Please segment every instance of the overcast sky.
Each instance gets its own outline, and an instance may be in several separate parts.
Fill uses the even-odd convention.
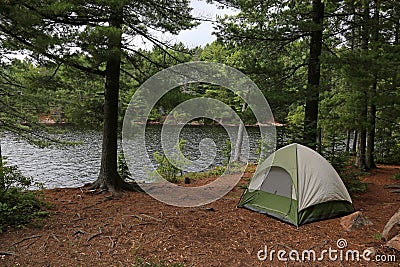
[[[211,22],[204,22],[194,29],[185,31],[183,31],[176,37],[177,41],[181,41],[189,47],[194,47],[199,45],[203,46],[216,40],[216,37],[212,35],[213,30],[213,26]],[[205,17],[209,19],[215,20],[217,15],[224,16],[225,14],[230,15],[237,13],[231,9],[220,9],[214,4],[207,4],[205,0],[201,1],[197,0],[191,0],[191,6],[193,9],[192,14],[197,17]]]
[[[195,28],[190,30],[182,31],[179,35],[175,36],[170,34],[159,37],[164,41],[168,41],[174,43],[182,42],[188,47],[192,48],[198,46],[203,46],[216,40],[216,37],[212,35],[213,29],[213,22],[203,22]],[[215,21],[217,15],[224,16],[225,14],[230,15],[237,13],[237,11],[230,9],[223,8],[225,9],[218,8],[217,4],[207,4],[205,0],[191,0],[190,6],[193,8],[192,13],[195,17],[206,18],[206,19]],[[135,40],[135,45],[143,48],[145,47],[151,49],[152,45],[150,44],[145,45],[141,38]]]

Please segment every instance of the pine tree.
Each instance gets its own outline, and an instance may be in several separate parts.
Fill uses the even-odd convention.
[[[121,64],[123,59],[129,60],[138,51],[135,46],[130,40],[134,37],[141,36],[160,48],[166,46],[151,32],[150,28],[162,32],[178,33],[181,29],[187,29],[196,25],[193,18],[190,14],[189,2],[185,0],[161,1],[130,1],[126,0],[108,1],[95,0],[87,1],[32,1],[26,0],[17,2],[5,0],[0,0],[0,31],[5,38],[2,42],[2,46],[18,52],[30,51],[30,55],[40,62],[50,61],[71,66],[80,70],[102,76],[105,80],[104,102],[103,140],[101,165],[99,177],[92,187],[106,189],[115,192],[121,189],[136,189],[121,179],[117,171],[118,104]],[[81,55],[86,55],[86,60],[82,62]]]

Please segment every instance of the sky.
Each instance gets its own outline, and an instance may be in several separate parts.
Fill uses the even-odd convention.
[[[193,48],[197,46],[203,46],[216,40],[216,36],[212,36],[213,28],[213,22],[203,22],[198,26],[190,30],[181,31],[178,35],[166,34],[168,35],[161,36],[156,33],[157,38],[163,41],[167,41],[171,44],[182,42],[185,46],[189,48]],[[206,0],[191,0],[190,6],[193,8],[192,15],[198,18],[204,18],[215,21],[217,16],[232,15],[238,13],[238,10],[223,8],[218,8],[218,5],[213,3],[213,4],[206,3]],[[153,45],[149,42],[144,41],[141,37],[137,37],[133,39],[133,46],[142,48],[147,49],[151,49]],[[18,58],[22,59],[26,57],[25,55],[8,55],[12,58]]]
[[[173,35],[169,34],[162,36],[157,36],[164,41],[168,41],[173,44],[174,43],[182,42],[186,47],[192,48],[198,46],[203,46],[216,40],[216,37],[212,35],[213,29],[213,22],[203,22],[198,26],[190,30],[181,31],[178,35]],[[192,13],[193,16],[215,21],[217,16],[232,15],[237,13],[236,10],[224,8],[225,9],[218,8],[218,4],[210,4],[206,3],[206,0],[191,0],[190,6],[193,8]],[[139,47],[151,49],[152,45],[150,44],[144,44],[142,40],[135,39]]]
[[[211,22],[204,22],[195,28],[190,30],[182,31],[179,35],[175,37],[177,41],[182,41],[187,47],[203,46],[216,40],[216,37],[212,35],[213,30],[213,26]],[[208,19],[216,20],[217,15],[222,16],[226,15],[232,15],[238,12],[231,9],[223,8],[225,9],[218,9],[218,6],[215,4],[207,4],[205,0],[201,1],[197,0],[192,0],[191,3],[192,10],[192,14],[197,17],[204,17]]]

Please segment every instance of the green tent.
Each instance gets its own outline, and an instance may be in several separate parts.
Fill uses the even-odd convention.
[[[252,178],[248,188],[243,194],[238,206],[269,215],[297,226],[314,221],[341,216],[354,212],[351,199],[341,179],[329,162],[316,152],[304,146],[297,144],[291,144],[278,150],[265,160],[260,166]]]

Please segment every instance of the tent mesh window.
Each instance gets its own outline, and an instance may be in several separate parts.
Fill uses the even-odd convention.
[[[262,184],[260,189],[262,191],[281,196],[289,198],[293,197],[292,196],[292,179],[290,175],[287,171],[282,168],[274,166],[272,166],[268,175]]]

